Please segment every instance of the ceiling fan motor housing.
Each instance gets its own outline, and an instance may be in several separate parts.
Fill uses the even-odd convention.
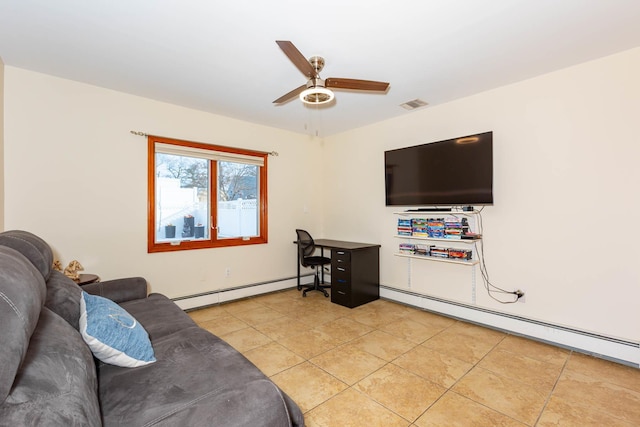
[[[319,56],[313,56],[307,60],[309,61],[309,62],[313,67],[316,71],[317,75],[324,68],[325,62],[324,58]]]
[[[309,79],[306,85],[307,88],[311,88],[322,87],[322,88],[326,87],[325,84],[325,80],[320,78],[312,78],[310,79]]]

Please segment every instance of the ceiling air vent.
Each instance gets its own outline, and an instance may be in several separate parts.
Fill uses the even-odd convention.
[[[416,99],[409,101],[399,105],[406,110],[413,110],[428,105],[428,103],[422,100],[418,99]]]

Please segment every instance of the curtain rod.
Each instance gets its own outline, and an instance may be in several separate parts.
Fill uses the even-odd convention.
[[[141,136],[145,137],[149,136],[148,134],[144,132],[131,130],[130,133],[137,136]],[[268,155],[276,157],[279,156],[279,153],[275,151],[270,151],[272,152],[267,152]]]

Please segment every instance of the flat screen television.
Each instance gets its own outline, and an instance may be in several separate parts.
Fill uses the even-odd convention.
[[[464,206],[493,204],[493,180],[492,131],[479,134],[386,151],[385,152],[385,193],[387,206]]]

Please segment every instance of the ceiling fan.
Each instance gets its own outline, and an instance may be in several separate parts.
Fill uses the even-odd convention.
[[[389,86],[388,82],[340,78],[328,78],[325,80],[321,79],[319,74],[325,64],[324,58],[315,55],[307,60],[295,46],[291,41],[275,41],[296,67],[306,76],[308,80],[306,84],[302,85],[272,102],[275,104],[283,104],[298,96],[305,104],[317,105],[329,103],[334,99],[334,93],[328,88],[357,90],[381,92],[385,92]]]

